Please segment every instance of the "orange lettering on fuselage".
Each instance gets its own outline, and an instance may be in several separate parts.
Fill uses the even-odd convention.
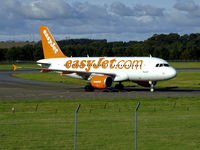
[[[102,68],[105,69],[108,67],[109,61],[108,60],[104,60],[102,63]]]
[[[86,64],[85,65],[86,61],[87,60],[82,60],[80,63],[80,64],[79,68],[83,69],[84,68]]]
[[[142,69],[142,67],[143,61],[141,60],[134,60],[132,64],[132,70],[135,64],[136,69],[138,68],[139,64],[139,62],[141,62],[140,69]],[[135,62],[136,62],[137,63],[135,63]]]
[[[118,69],[122,69],[123,67],[123,63],[122,62],[126,61],[124,60],[120,60],[117,65]]]
[[[103,59],[106,59],[104,58],[99,58],[99,59],[98,63],[93,65],[94,70],[95,69],[98,69],[100,66]]]
[[[124,64],[124,68],[127,69],[129,69],[131,66],[132,61],[131,60],[127,60]]]
[[[72,67],[73,69],[77,69],[79,66],[79,60],[75,60],[74,62],[73,60],[73,66]]]
[[[115,59],[108,60],[104,58],[99,58],[99,60],[73,60],[75,61],[70,60],[66,61],[65,66],[68,69],[85,69],[86,72],[88,72],[92,69],[98,69],[100,68],[105,69],[109,68],[110,69],[135,69],[137,70],[139,66],[141,71],[143,63],[143,60],[120,60],[118,61]]]
[[[73,60],[69,60],[65,63],[65,67],[68,69],[71,67],[72,61]]]
[[[112,59],[111,61],[110,59],[110,69],[113,69],[114,67],[114,62],[116,62],[116,59]]]
[[[89,72],[92,66],[95,61],[96,60],[87,60],[87,68],[84,69],[86,70],[84,71]]]

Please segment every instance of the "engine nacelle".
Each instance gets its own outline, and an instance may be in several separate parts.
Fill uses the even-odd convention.
[[[148,82],[150,81],[136,81],[138,82],[134,82],[141,86],[146,87],[150,87],[152,85]],[[152,82],[154,86],[158,83],[155,81]]]
[[[113,83],[113,81],[112,77],[105,75],[103,76],[93,76],[91,79],[91,85],[96,88],[103,89],[111,87]]]

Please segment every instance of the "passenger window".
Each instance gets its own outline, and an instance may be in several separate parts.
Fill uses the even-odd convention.
[[[156,67],[160,66],[158,65],[160,64],[156,64]]]
[[[163,67],[164,65],[165,64],[160,64],[160,67]]]

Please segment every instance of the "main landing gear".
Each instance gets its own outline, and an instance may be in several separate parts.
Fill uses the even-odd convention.
[[[85,91],[92,92],[94,91],[94,87],[90,84],[85,86]]]
[[[124,89],[124,85],[120,82],[118,82],[120,83],[115,85],[115,89],[123,90]]]

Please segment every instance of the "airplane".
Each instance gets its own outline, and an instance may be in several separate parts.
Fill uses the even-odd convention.
[[[88,83],[85,87],[85,91],[94,91],[94,89],[111,89],[113,82],[118,82],[120,83],[115,85],[115,89],[122,90],[124,87],[122,82],[127,81],[131,81],[145,87],[150,87],[150,91],[152,92],[154,91],[154,87],[158,81],[167,80],[174,78],[177,74],[176,70],[171,66],[170,66],[168,62],[162,59],[154,57],[88,57],[90,56],[84,57],[69,57],[63,54],[63,53],[54,39],[49,30],[46,26],[40,26],[40,31],[43,49],[44,59],[38,60],[37,63],[39,65],[43,68],[40,72],[57,72],[63,75],[74,78],[87,80]]]

